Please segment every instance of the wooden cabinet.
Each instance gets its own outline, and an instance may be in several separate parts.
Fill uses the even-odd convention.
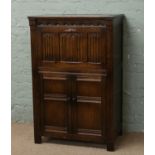
[[[60,16],[40,17],[42,16],[29,17],[30,28],[31,32],[32,67],[33,83],[33,98],[34,120],[34,129],[35,143],[41,143],[41,136],[49,136],[54,138],[72,140],[77,140],[107,144],[107,150],[114,150],[114,143],[117,137],[122,131],[122,50],[122,15],[83,15],[77,16],[66,15],[64,16]]]

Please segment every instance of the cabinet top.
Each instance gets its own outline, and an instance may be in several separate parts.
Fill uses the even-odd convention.
[[[27,17],[30,19],[53,19],[57,18],[61,19],[65,18],[70,19],[78,18],[81,19],[79,18],[86,19],[103,19],[110,20],[114,18],[122,18],[123,16],[123,14],[54,14],[50,15],[45,15],[31,16]]]

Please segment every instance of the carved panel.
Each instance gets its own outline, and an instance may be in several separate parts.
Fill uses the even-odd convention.
[[[87,48],[86,35],[81,33],[61,33],[60,36],[60,59],[63,61],[67,61],[82,62],[86,61],[86,52]]]
[[[59,60],[59,38],[57,33],[43,33],[42,38],[43,43],[42,44],[42,48],[43,60],[47,60],[54,61]]]
[[[88,33],[88,62],[99,63],[104,59],[102,58],[106,56],[104,55],[105,51],[106,50],[104,45],[105,43],[104,37],[103,33],[99,33],[93,32],[92,33]]]
[[[54,61],[64,61],[81,62],[100,63],[105,63],[104,61],[106,57],[105,55],[106,53],[106,38],[105,31],[99,32],[87,32],[87,29],[85,34],[85,32],[46,32],[42,33],[42,54],[43,60]]]
[[[81,26],[85,25],[85,26],[87,25],[88,26],[92,25],[97,26],[103,26],[105,27],[110,25],[111,23],[108,22],[103,20],[98,20],[92,21],[80,20],[74,19],[76,20],[71,19],[73,20],[67,20],[69,21],[65,20],[60,19],[62,20],[51,19],[47,20],[46,18],[46,20],[42,19],[40,19],[36,21],[36,25],[39,27],[54,26],[65,25],[69,26],[73,25],[72,26],[74,25],[77,26]]]

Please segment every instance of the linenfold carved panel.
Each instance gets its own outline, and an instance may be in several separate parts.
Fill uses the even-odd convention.
[[[42,38],[43,43],[42,44],[42,50],[43,60],[49,60],[54,61],[59,60],[59,45],[58,40],[59,42],[58,35],[57,33],[43,33]]]
[[[68,61],[78,62],[101,63],[102,60],[103,62],[103,57],[105,56],[105,52],[106,50],[104,45],[105,43],[105,37],[104,33],[94,32],[85,33],[69,32],[59,32],[55,33],[51,32],[47,32],[42,34],[42,56],[43,60],[54,61],[65,61],[70,62]]]
[[[86,38],[85,34],[79,33],[61,33],[60,36],[60,59],[63,61],[70,61],[81,62],[86,61],[86,53],[87,49]]]
[[[102,44],[102,33],[89,33],[88,36],[88,62],[101,62],[102,58],[101,55],[104,49],[102,49],[102,45],[104,42]]]

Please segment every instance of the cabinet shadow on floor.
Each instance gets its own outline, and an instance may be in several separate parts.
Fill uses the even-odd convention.
[[[115,151],[123,149],[123,150],[125,149],[129,149],[130,151],[130,148],[136,147],[136,148],[141,146],[144,145],[144,133],[140,132],[142,133],[138,133],[134,132],[136,133],[124,133],[121,137],[120,135],[116,141],[115,146]],[[101,148],[106,149],[106,144],[99,144],[88,142],[75,141],[63,140],[56,139],[49,137],[43,137],[42,142],[43,143],[48,143],[48,144],[52,143],[56,144],[73,146],[88,147]]]

